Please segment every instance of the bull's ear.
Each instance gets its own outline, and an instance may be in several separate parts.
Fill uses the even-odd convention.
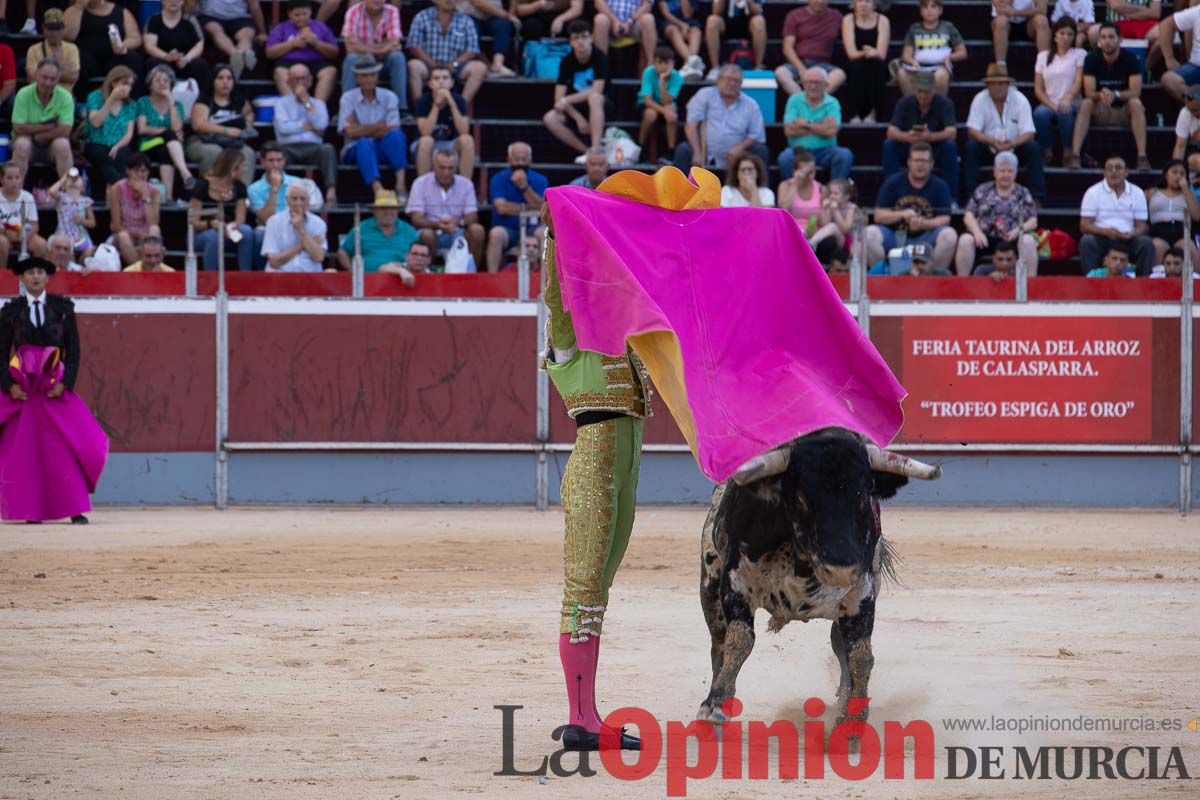
[[[899,489],[908,483],[908,477],[888,472],[872,471],[873,483],[872,493],[881,499],[889,499],[895,496]]]

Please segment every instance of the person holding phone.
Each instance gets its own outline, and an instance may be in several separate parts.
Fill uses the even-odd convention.
[[[950,188],[952,195],[957,195],[958,179],[958,157],[955,142],[957,132],[954,105],[947,97],[934,91],[935,82],[932,73],[916,73],[911,77],[914,94],[903,98],[898,102],[887,130],[882,155],[882,172],[884,179],[902,170],[901,165],[907,162],[909,148],[917,142],[925,142],[932,148],[937,169]]]

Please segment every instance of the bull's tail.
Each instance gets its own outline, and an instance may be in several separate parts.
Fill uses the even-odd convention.
[[[897,567],[903,562],[889,539],[881,536],[877,542],[874,563],[874,570],[878,584],[881,585],[886,582],[891,582],[903,587],[902,582],[897,573]]]

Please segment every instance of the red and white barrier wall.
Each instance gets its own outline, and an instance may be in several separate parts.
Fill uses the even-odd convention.
[[[84,353],[79,388],[109,433],[115,454],[223,454],[234,462],[274,450],[305,452],[316,466],[323,453],[402,452],[448,455],[518,453],[532,472],[517,485],[535,484],[533,473],[552,469],[573,440],[573,427],[551,389],[545,400],[548,436],[538,437],[537,304],[494,299],[361,299],[233,296],[228,301],[228,362],[217,353],[216,300],[204,297],[88,297],[76,292]],[[1181,482],[1196,440],[1180,441],[1196,402],[1195,375],[1181,356],[1180,282],[1032,279],[1030,297],[1083,293],[1088,299],[1044,299],[1021,304],[990,298],[973,299],[1005,285],[992,282],[891,279],[871,283],[870,336],[909,391],[901,446],[951,455],[1021,453],[1045,460],[1064,453],[1105,459],[1147,454],[1178,461]],[[646,425],[648,452],[681,454],[683,440],[663,407]],[[928,300],[903,297],[940,282],[959,297]],[[363,478],[339,459],[339,469],[321,480],[353,482]],[[94,277],[57,276],[52,291],[71,290]],[[218,403],[218,366],[228,375],[228,406]],[[235,468],[228,490],[231,498],[255,499],[238,481]],[[210,484],[207,490],[180,491],[179,497],[205,497],[221,491]],[[217,443],[218,414],[227,414],[227,439]],[[553,498],[553,474],[539,477]],[[509,502],[531,502],[534,496],[512,496]]]

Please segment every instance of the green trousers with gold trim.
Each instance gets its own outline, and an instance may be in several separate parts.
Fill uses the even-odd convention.
[[[582,641],[600,634],[611,586],[626,550],[633,525],[642,441],[643,420],[623,415],[618,418],[579,427],[573,452],[568,460],[561,486],[561,495],[565,516],[564,567],[565,585],[560,632],[571,635],[571,642]]]

